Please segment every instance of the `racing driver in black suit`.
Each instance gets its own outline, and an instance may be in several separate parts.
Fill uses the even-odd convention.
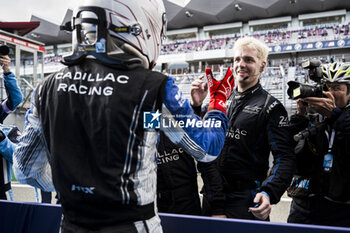
[[[203,210],[204,214],[219,217],[268,220],[271,209],[271,204],[277,204],[290,183],[295,165],[294,156],[292,152],[288,118],[285,108],[279,101],[262,88],[259,82],[260,74],[265,70],[268,51],[267,46],[254,38],[246,37],[236,41],[234,49],[234,70],[237,86],[227,103],[228,107],[229,127],[227,132],[224,146],[218,159],[209,164],[200,163],[199,167],[205,186]],[[273,155],[273,166],[269,171],[269,157],[271,151]]]

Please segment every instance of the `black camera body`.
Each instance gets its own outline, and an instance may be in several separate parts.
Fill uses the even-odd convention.
[[[307,60],[302,63],[302,68],[308,70],[308,77],[315,82],[317,83],[315,84],[307,84],[301,83],[294,81],[290,81],[287,83],[289,87],[287,91],[287,95],[288,94],[290,98],[295,100],[300,98],[313,97],[321,97],[323,96],[324,84],[322,81],[322,66],[320,61],[316,60]]]
[[[9,54],[10,50],[8,46],[4,45],[0,45],[0,56],[4,56]]]

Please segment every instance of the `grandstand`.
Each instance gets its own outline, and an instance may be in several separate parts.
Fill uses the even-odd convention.
[[[237,39],[247,35],[252,36],[266,43],[269,47],[269,53],[268,68],[261,79],[261,84],[285,104],[290,113],[293,109],[293,102],[287,99],[285,94],[286,84],[289,80],[303,80],[305,73],[300,67],[302,61],[309,58],[319,59],[323,62],[338,61],[350,61],[350,34],[349,30],[350,20],[350,3],[339,1],[324,1],[316,0],[291,3],[284,1],[272,0],[276,4],[263,6],[253,2],[246,6],[242,1],[237,1],[242,9],[238,11],[231,1],[224,1],[206,12],[201,11],[203,1],[194,0],[190,1],[184,6],[173,0],[166,0],[165,4],[169,19],[167,37],[155,70],[169,74],[175,77],[185,96],[189,97],[190,82],[196,77],[202,74],[206,67],[211,67],[215,74],[223,74],[224,69],[233,65],[232,60],[233,53],[232,48]],[[35,39],[47,44],[43,62],[43,74],[40,78],[62,68],[62,64],[58,63],[63,57],[71,52],[70,37],[67,33],[57,31],[59,26],[33,15],[32,20],[40,21],[43,27],[51,29],[50,34],[38,27],[25,37]],[[250,12],[254,9],[269,11],[264,15],[254,11],[249,17],[241,13]],[[62,24],[68,21],[73,11],[68,10]],[[231,9],[235,16],[229,16],[224,7],[225,3],[227,8]],[[315,7],[320,1],[323,5],[321,11],[317,11],[321,6]],[[30,57],[28,62],[23,63],[30,67]],[[286,13],[285,9],[290,7],[291,11]],[[53,28],[57,39],[52,36]],[[35,84],[34,77],[30,83]],[[26,72],[26,76],[30,76],[30,72]],[[271,14],[269,9],[274,9]],[[282,9],[276,9],[277,5]]]

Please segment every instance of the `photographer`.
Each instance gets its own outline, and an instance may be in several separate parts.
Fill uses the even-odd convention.
[[[9,142],[7,142],[6,135],[3,131],[4,131],[2,123],[9,113],[11,113],[19,104],[22,100],[22,94],[17,84],[15,76],[9,69],[9,65],[11,61],[8,55],[1,54],[2,50],[7,48],[7,51],[4,52],[8,54],[8,47],[4,46],[1,46],[0,57],[0,66],[2,67],[4,75],[3,77],[4,83],[8,98],[0,105],[0,142],[0,191],[0,199],[12,199],[10,190],[11,188],[10,184],[11,178],[12,156],[13,149]]]
[[[9,66],[11,62],[11,60],[8,55],[1,55],[0,53],[0,66],[2,67],[4,76],[3,76],[5,88],[7,93],[8,98],[1,104],[0,111],[0,123],[3,123],[4,119],[6,118],[8,114],[15,110],[22,100],[22,94],[18,86],[17,81],[14,74],[10,71]]]
[[[323,92],[323,97],[313,97],[299,98],[297,101],[297,113],[291,117],[291,128],[294,134],[299,133],[299,142],[296,148],[297,169],[290,187],[288,189],[288,195],[293,198],[289,215],[288,222],[293,223],[302,223],[339,226],[350,226],[350,152],[349,148],[350,142],[350,108],[349,104],[350,90],[350,66],[339,63],[322,66],[321,83],[322,81],[329,90]],[[311,114],[307,114],[311,109],[317,113],[319,120],[314,118]]]

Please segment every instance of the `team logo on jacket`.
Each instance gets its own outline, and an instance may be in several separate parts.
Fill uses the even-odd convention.
[[[280,116],[280,118],[279,122],[278,127],[288,127],[289,125],[289,123],[288,116]]]
[[[161,122],[160,119],[161,114],[158,109],[156,112],[144,112],[144,129],[160,129]]]
[[[157,163],[159,164],[163,164],[179,160],[180,158],[180,154],[182,154],[184,152],[182,148],[177,148],[179,149],[173,148],[172,150],[167,152],[168,151],[164,150],[164,153],[157,152]]]
[[[57,88],[57,92],[68,92],[77,94],[82,95],[95,96],[112,96],[116,88],[110,83],[117,83],[121,85],[129,84],[129,77],[125,75],[121,75],[117,76],[113,73],[106,73],[108,74],[100,73],[88,73],[82,72],[76,71],[78,72],[64,72],[56,73],[54,77],[57,80],[59,80]]]
[[[244,137],[247,136],[248,132],[245,130],[237,128],[236,129],[230,128],[229,129],[226,133],[226,137],[228,138],[240,140],[242,138],[240,137]]]
[[[270,112],[274,107],[278,105],[278,101],[277,100],[275,101],[268,107],[266,111],[268,115]]]
[[[243,112],[251,114],[258,114],[262,108],[257,106],[253,106],[247,105],[243,110]]]
[[[75,191],[82,192],[86,194],[94,194],[94,191],[92,191],[96,188],[94,187],[86,187],[75,185],[73,183],[71,190],[71,191]]]

